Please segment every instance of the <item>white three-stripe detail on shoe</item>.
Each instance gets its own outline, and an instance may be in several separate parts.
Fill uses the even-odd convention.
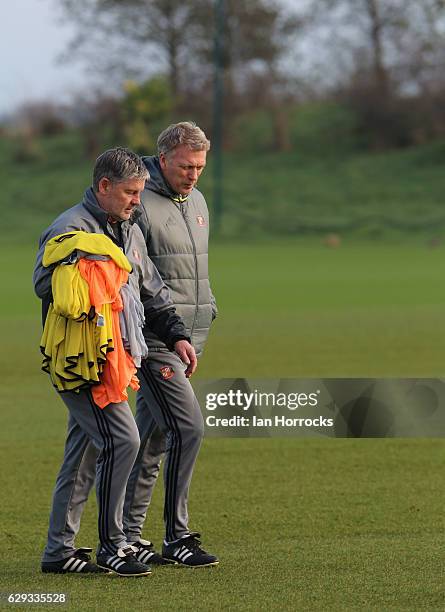
[[[70,566],[73,563],[74,559],[72,556],[71,558],[67,560],[67,561],[63,567],[62,569],[65,570],[67,570]]]
[[[121,566],[125,564],[125,561],[120,558],[121,557],[113,556],[108,561],[108,565],[112,567],[115,571],[119,569]]]
[[[185,546],[181,546],[181,547],[175,550],[174,554],[179,560],[183,562],[190,557],[193,553],[188,550]]]
[[[67,570],[71,572],[80,572],[85,567],[86,563],[85,561],[71,557],[65,564],[62,569]]]
[[[139,556],[139,561],[144,563],[150,559],[154,554],[154,552],[150,551],[144,551],[146,552],[142,552]]]
[[[125,563],[120,557],[114,556],[109,559],[108,563],[113,569],[117,569],[117,567],[119,567],[124,563]]]

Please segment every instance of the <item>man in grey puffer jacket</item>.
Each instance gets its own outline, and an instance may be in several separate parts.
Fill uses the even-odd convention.
[[[128,540],[139,547],[138,559],[143,562],[155,562],[159,557],[150,541],[141,539],[142,530],[164,449],[167,453],[164,470],[165,496],[164,515],[166,530],[162,553],[164,559],[194,567],[217,564],[219,559],[200,548],[199,534],[189,531],[187,506],[188,494],[193,469],[199,450],[203,434],[203,419],[199,405],[181,362],[155,334],[146,334],[149,357],[143,362],[140,373],[141,391],[138,395],[136,419],[141,439],[140,450],[128,482],[124,511],[124,527]],[[208,277],[208,241],[209,219],[205,199],[195,186],[204,168],[210,144],[202,130],[193,123],[184,122],[168,126],[158,138],[158,156],[142,158],[151,176],[141,197],[141,214],[137,220],[146,241],[148,254],[168,288],[177,312],[183,320],[197,354],[201,355],[211,324],[217,312]]]

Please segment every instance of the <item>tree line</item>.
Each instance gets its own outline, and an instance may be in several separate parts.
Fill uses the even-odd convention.
[[[91,123],[102,124],[108,120],[117,137],[123,134],[132,142],[151,140],[155,125],[167,117],[196,116],[210,133],[215,63],[215,32],[221,31],[221,49],[218,60],[223,70],[224,96],[223,108],[226,125],[244,114],[262,109],[271,117],[277,150],[289,148],[288,109],[305,101],[335,100],[353,113],[355,132],[363,147],[380,149],[421,143],[445,135],[445,0],[220,0],[160,0],[57,0],[59,17],[76,25],[76,36],[68,42],[63,61],[84,61],[96,84],[74,105],[80,122],[87,126],[86,133],[92,134]]]

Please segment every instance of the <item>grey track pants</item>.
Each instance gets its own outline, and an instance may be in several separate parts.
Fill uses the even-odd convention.
[[[165,495],[164,507],[165,533],[166,541],[172,542],[188,534],[188,494],[194,466],[200,447],[204,431],[203,417],[191,384],[184,374],[185,366],[174,352],[152,351],[143,363],[138,373],[141,386],[137,399],[136,421],[141,439],[139,452],[128,482],[124,511],[124,530],[129,541],[139,541],[159,469],[162,456],[165,449],[164,477]],[[172,369],[165,373],[165,367]]]
[[[127,543],[122,524],[122,515],[126,484],[138,452],[140,444],[139,436],[135,421],[128,403],[109,404],[103,411],[94,404],[90,391],[82,391],[78,393],[65,393],[60,396],[68,408],[69,412],[68,434],[66,442],[63,462],[56,481],[50,518],[47,544],[43,556],[43,561],[57,561],[74,554],[74,539],[79,529],[81,513],[95,478],[98,509],[99,551],[112,553]]]
[[[123,518],[123,529],[128,542],[139,541],[164,452],[166,451],[164,474],[165,495],[164,514],[167,541],[175,541],[188,533],[188,514],[187,509],[188,493],[194,465],[199,451],[204,429],[202,414],[191,384],[184,374],[185,367],[176,354],[169,352],[151,352],[138,374],[142,387],[138,394],[136,420],[139,432],[135,454],[136,460],[128,481]],[[74,539],[79,530],[81,514],[96,475],[96,461],[98,449],[84,432],[70,409],[67,440],[64,461],[57,480],[47,545],[44,557],[45,561],[58,560],[72,554],[74,547]],[[166,366],[173,368],[173,377],[164,379],[160,369]],[[130,411],[133,429],[129,426],[134,436],[135,423]],[[65,394],[61,397],[66,401],[71,394]],[[106,410],[122,404],[107,406]]]

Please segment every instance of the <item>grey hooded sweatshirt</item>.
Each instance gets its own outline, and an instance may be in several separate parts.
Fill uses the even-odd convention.
[[[202,353],[211,323],[217,314],[216,304],[210,287],[208,271],[208,252],[209,218],[207,206],[203,196],[195,187],[184,202],[174,201],[178,196],[170,187],[163,176],[157,155],[142,158],[150,174],[150,178],[141,197],[142,213],[136,220],[142,231],[146,242],[148,254],[168,288],[177,312],[181,316],[198,356]],[[149,350],[159,350],[166,347],[154,334],[147,334],[146,339]]]

